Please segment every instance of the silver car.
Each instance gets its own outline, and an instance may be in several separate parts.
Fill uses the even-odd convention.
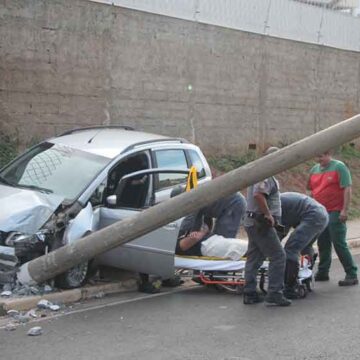
[[[207,161],[199,148],[185,140],[136,131],[128,127],[114,126],[77,129],[43,142],[18,157],[0,171],[0,200],[2,205],[0,209],[0,282],[7,282],[15,272],[19,265],[107,226],[126,217],[131,216],[170,197],[171,191],[180,184],[186,182],[188,169],[192,166],[196,167],[200,183],[211,180],[211,173]],[[96,263],[149,274],[155,274],[166,278],[172,276],[174,269],[174,252],[180,220],[169,224],[131,242],[103,254],[96,259]],[[79,265],[56,278],[57,286],[67,288],[79,287],[86,279],[91,262]]]

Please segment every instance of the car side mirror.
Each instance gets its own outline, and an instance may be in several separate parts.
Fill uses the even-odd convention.
[[[107,204],[111,206],[116,206],[117,200],[117,195],[111,195],[107,197],[106,200]]]

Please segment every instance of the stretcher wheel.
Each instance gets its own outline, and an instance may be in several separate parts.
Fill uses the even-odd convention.
[[[302,285],[301,284],[298,288],[298,292],[299,298],[305,298],[307,294],[307,291],[306,286]]]

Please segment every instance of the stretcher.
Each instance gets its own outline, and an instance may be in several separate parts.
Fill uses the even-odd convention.
[[[178,275],[185,276],[190,276],[195,281],[206,286],[213,287],[219,291],[225,291],[242,294],[245,283],[244,277],[246,258],[236,261],[220,258],[185,256],[175,255],[175,266]],[[313,291],[313,274],[312,267],[314,260],[307,255],[303,255],[300,260],[300,268],[296,286],[296,290],[300,298],[306,297],[307,293]],[[268,261],[264,261],[258,272],[259,282],[259,287],[262,292],[266,293],[265,286],[267,279],[268,268],[269,264]]]

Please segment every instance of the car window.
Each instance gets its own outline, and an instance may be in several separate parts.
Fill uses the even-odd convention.
[[[155,151],[155,156],[157,167],[162,168],[171,168],[184,170],[188,169],[188,165],[185,154],[184,150],[178,149],[172,149],[170,150],[161,150]],[[156,190],[162,189],[186,182],[187,175],[183,174],[171,174],[165,173],[158,175],[158,181],[156,185]]]
[[[116,207],[121,208],[125,207],[128,208],[141,208],[147,205],[150,185],[150,176],[146,175],[140,175],[125,181],[121,180],[124,176],[138,171],[148,169],[150,166],[150,158],[148,154],[144,152],[139,152],[121,160],[110,172],[108,179],[107,196],[114,194],[117,196],[116,203]]]
[[[198,153],[194,150],[189,150],[189,154],[192,166],[195,166],[198,174],[198,178],[202,178],[206,176],[204,165]]]
[[[1,176],[14,186],[23,187],[44,189],[55,194],[63,196],[66,200],[74,200],[88,185],[101,170],[109,163],[111,159],[82,151],[62,145],[47,143],[42,143],[17,159],[1,172]]]

